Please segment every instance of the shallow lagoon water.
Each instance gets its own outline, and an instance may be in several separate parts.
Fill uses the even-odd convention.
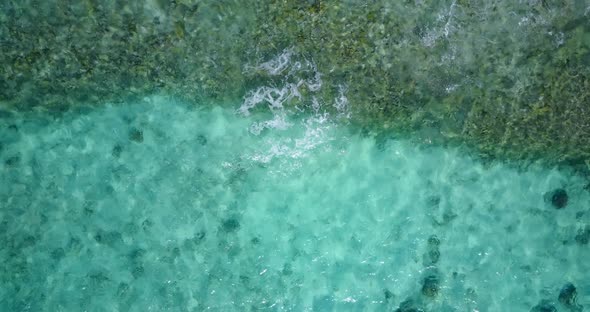
[[[0,311],[533,311],[587,311],[589,307],[590,184],[588,180],[590,121],[590,8],[587,0],[469,1],[199,1],[65,1],[10,0],[0,3],[0,277]],[[570,168],[507,163],[505,159],[531,159],[548,164],[567,164]]]
[[[584,179],[564,170],[535,167],[521,170],[499,163],[482,163],[461,151],[401,139],[377,140],[357,134],[346,125],[346,115],[325,113],[320,105],[301,109],[264,108],[244,114],[244,103],[236,103],[233,109],[210,105],[197,108],[164,96],[153,96],[138,102],[112,105],[50,119],[46,114],[4,114],[1,120],[2,156],[0,195],[1,280],[0,303],[7,311],[392,311],[410,311],[411,307],[428,311],[528,311],[542,302],[564,312],[590,306],[589,247],[579,236],[588,233],[590,196]],[[568,281],[577,288],[577,307],[565,307],[557,297]],[[558,210],[548,202],[546,193],[559,188],[568,191],[567,207]]]

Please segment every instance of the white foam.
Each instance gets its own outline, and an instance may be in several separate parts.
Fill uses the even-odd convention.
[[[322,83],[321,74],[318,70],[315,64],[312,62],[307,61],[307,66],[313,73],[313,77],[309,79],[306,80],[305,83],[309,91],[314,92],[316,92],[320,90],[322,86]]]
[[[338,96],[335,98],[333,106],[335,107],[339,115],[339,116],[343,116],[347,118],[351,116],[350,115],[348,99],[345,94],[347,89],[348,88],[344,85],[340,85],[339,88]]]
[[[265,104],[272,117],[259,121],[253,121],[249,127],[249,132],[254,135],[259,136],[266,130],[276,130],[283,131],[291,129],[287,134],[269,132],[263,144],[247,158],[261,163],[268,163],[276,159],[291,161],[307,157],[308,152],[330,141],[329,129],[333,126],[332,116],[322,110],[323,102],[313,95],[308,99],[303,96],[300,90],[304,88],[313,93],[320,91],[322,87],[322,75],[318,70],[316,64],[311,60],[303,59],[299,60],[290,48],[268,61],[256,66],[246,66],[250,69],[262,70],[272,76],[282,74],[282,86],[260,86],[246,95],[238,111],[242,116],[249,116],[254,108]],[[338,118],[349,118],[348,100],[346,96],[346,87],[343,85],[339,87],[339,92],[332,105],[336,109]],[[307,110],[309,106],[303,104],[311,102],[311,111]],[[296,167],[298,163],[292,163],[289,167]],[[266,116],[265,112],[261,111],[260,116]],[[292,102],[292,106],[287,104]]]
[[[245,65],[246,71],[261,70],[271,76],[276,76],[283,73],[282,86],[261,86],[250,92],[246,95],[242,104],[238,110],[241,114],[248,116],[251,110],[261,103],[268,103],[270,110],[282,109],[285,103],[295,98],[301,101],[302,99],[300,88],[304,87],[311,92],[316,92],[320,90],[322,86],[321,74],[313,61],[305,60],[301,61],[293,60],[294,57],[292,49],[285,49],[282,53],[269,61],[260,64],[255,66]],[[304,79],[301,75],[312,72],[311,78]]]
[[[316,98],[318,97],[313,96],[312,99],[312,108],[315,114],[318,114],[320,110],[321,105],[320,104],[318,99]]]
[[[291,62],[291,57],[293,53],[291,49],[285,49],[283,52],[274,58],[266,62],[264,62],[256,66],[246,66],[246,69],[249,70],[253,69],[263,71],[272,76],[278,75],[284,72],[289,66]]]
[[[255,135],[259,135],[263,130],[268,128],[271,129],[285,130],[291,126],[292,124],[286,121],[285,113],[276,113],[273,119],[260,122],[253,122],[250,128],[250,132]]]
[[[271,110],[282,109],[284,103],[294,98],[301,98],[301,95],[298,89],[302,82],[296,83],[298,84],[289,83],[281,88],[276,88],[265,86],[257,88],[255,91],[251,92],[245,97],[244,101],[238,110],[241,113],[246,116],[250,115],[250,110],[254,108],[261,103],[266,103]]]

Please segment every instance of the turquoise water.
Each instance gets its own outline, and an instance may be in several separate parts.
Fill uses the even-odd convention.
[[[309,0],[305,1],[97,0],[70,1],[0,0],[0,311],[218,311],[577,312],[590,310],[590,6],[588,0],[407,1]]]
[[[56,118],[40,113],[17,114],[4,112],[1,119],[2,157],[0,196],[1,281],[0,304],[4,311],[234,311],[466,311],[528,311],[539,304],[552,305],[564,312],[590,306],[589,251],[587,243],[590,195],[584,188],[587,181],[566,171],[534,166],[521,171],[498,162],[482,163],[459,150],[399,138],[377,139],[353,132],[347,124],[346,91],[332,103],[311,102],[287,110],[274,101],[256,100],[255,91],[229,109],[210,104],[196,107],[165,96],[150,96],[140,101],[72,112]],[[556,209],[546,193],[559,188],[567,190],[568,198],[566,208]],[[577,288],[577,303],[568,307],[558,296],[568,281]],[[325,113],[325,106],[337,105],[339,113]]]

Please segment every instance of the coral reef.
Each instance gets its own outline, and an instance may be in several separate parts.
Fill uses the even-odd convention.
[[[542,160],[552,164],[563,164],[587,171],[590,164],[590,31],[589,8],[581,1],[481,1],[448,0],[436,2],[412,1],[374,1],[368,2],[318,0],[298,2],[272,0],[249,3],[232,0],[209,2],[187,0],[128,3],[123,1],[4,1],[0,6],[0,105],[18,110],[39,109],[58,113],[84,103],[117,102],[155,92],[166,92],[188,100],[214,99],[219,103],[233,103],[262,82],[280,83],[288,72],[249,69],[250,64],[259,64],[289,48],[295,54],[314,62],[326,87],[317,96],[327,102],[337,98],[340,86],[346,86],[354,124],[367,133],[378,136],[391,131],[418,134],[424,141],[463,144],[473,147],[484,157]]]

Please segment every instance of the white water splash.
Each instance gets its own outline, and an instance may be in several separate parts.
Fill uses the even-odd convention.
[[[292,124],[286,121],[286,117],[284,112],[274,115],[273,119],[260,122],[254,122],[250,127],[250,132],[253,134],[258,135],[265,129],[274,129],[285,130],[291,126]]]
[[[301,88],[305,88],[311,92],[316,92],[320,90],[322,86],[321,73],[317,70],[317,66],[313,62],[308,60],[298,61],[293,61],[293,53],[290,49],[286,49],[280,55],[269,61],[255,66],[246,65],[246,71],[252,71],[250,69],[261,70],[271,76],[275,76],[284,72],[282,86],[262,86],[250,92],[245,96],[244,101],[238,110],[242,115],[246,116],[250,115],[251,111],[260,104],[267,104],[271,111],[282,110],[288,101],[295,100],[302,101]],[[311,72],[311,78],[302,78],[303,74],[307,74],[308,77]]]
[[[281,54],[274,58],[266,62],[259,64],[258,66],[250,67],[247,66],[246,69],[253,69],[257,70],[264,71],[270,75],[275,76],[280,74],[288,68],[291,62],[292,50],[290,49],[285,49]]]
[[[339,93],[335,100],[335,102],[333,105],[336,109],[339,115],[348,118],[350,117],[349,105],[348,99],[345,94],[347,89],[345,85],[340,85],[339,88]]]
[[[327,113],[321,115],[311,117],[302,121],[299,125],[305,129],[301,137],[271,138],[266,139],[264,143],[265,149],[250,156],[248,158],[256,162],[263,163],[269,163],[275,159],[279,158],[287,160],[295,160],[307,157],[309,152],[333,140],[329,132],[334,126]]]
[[[444,22],[444,25],[441,27],[436,27],[427,31],[421,38],[422,44],[426,47],[433,47],[440,38],[448,39],[451,34],[456,30],[453,24],[453,19],[455,11],[457,5],[456,1],[453,1],[449,8],[447,12],[439,13],[437,18],[437,22],[440,23]]]
[[[298,98],[301,99],[301,95],[298,88],[302,85],[301,81],[296,84],[292,83],[287,84],[281,88],[274,88],[266,86],[260,87],[246,96],[244,101],[238,110],[242,114],[246,116],[250,115],[250,110],[252,109],[261,103],[266,103],[271,110],[282,109],[284,103],[294,98]]]
[[[273,117],[253,122],[248,129],[251,134],[261,137],[262,142],[255,152],[249,155],[245,155],[247,159],[261,163],[268,163],[276,159],[287,162],[285,168],[293,168],[299,165],[295,160],[307,157],[309,152],[323,145],[331,140],[330,130],[334,127],[334,117],[343,118],[348,118],[350,114],[348,99],[346,95],[346,86],[340,85],[337,97],[326,104],[314,94],[322,89],[322,75],[313,61],[298,57],[291,49],[286,49],[279,55],[269,61],[261,63],[255,66],[247,66],[246,70],[262,71],[268,75],[282,78],[282,83],[278,86],[260,86],[246,95],[237,112],[244,116],[251,116],[254,109],[260,109],[262,113],[266,107]],[[336,109],[337,115],[332,117],[324,108],[329,105]],[[251,117],[264,116],[268,114],[259,114]]]

